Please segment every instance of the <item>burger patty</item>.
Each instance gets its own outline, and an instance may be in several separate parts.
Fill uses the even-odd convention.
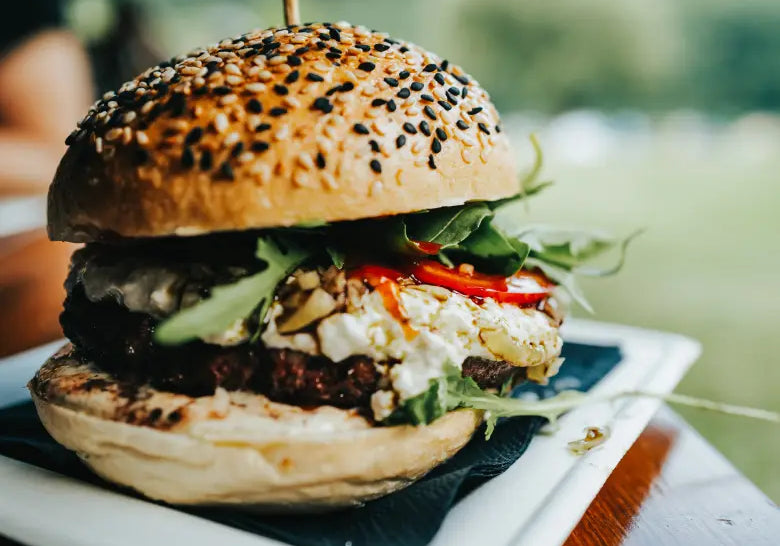
[[[368,407],[372,393],[384,386],[372,359],[365,356],[354,356],[339,362],[293,350],[264,348],[261,344],[247,343],[234,346],[220,346],[197,341],[173,347],[159,346],[152,341],[157,319],[147,314],[129,311],[111,298],[94,303],[88,299],[81,284],[70,287],[60,319],[64,332],[82,356],[121,379],[137,383],[148,383],[159,389],[195,396],[210,395],[218,387],[234,390],[248,390],[263,394],[276,401],[300,405],[331,405],[341,407]],[[518,381],[525,378],[525,370],[503,362],[470,356],[463,364],[463,374],[471,377],[483,388],[499,388],[509,380]]]

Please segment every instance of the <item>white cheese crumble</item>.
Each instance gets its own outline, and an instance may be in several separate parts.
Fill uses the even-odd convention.
[[[465,296],[437,287],[425,285],[400,285],[400,298],[409,320],[409,324],[418,334],[407,337],[403,327],[387,310],[379,293],[371,291],[363,295],[352,311],[333,314],[321,320],[314,333],[280,334],[276,327],[276,319],[282,312],[281,305],[274,303],[269,314],[268,325],[261,337],[267,347],[292,349],[311,354],[322,354],[337,363],[352,355],[365,355],[378,362],[399,361],[388,370],[392,387],[402,401],[426,390],[431,380],[442,376],[445,362],[460,367],[465,359],[470,356],[506,361],[517,366],[530,367],[548,363],[559,356],[562,342],[557,329],[545,314],[535,309],[528,309],[487,299],[478,303]],[[381,415],[387,413],[389,405],[387,394],[371,401]],[[556,365],[537,368],[553,371]]]

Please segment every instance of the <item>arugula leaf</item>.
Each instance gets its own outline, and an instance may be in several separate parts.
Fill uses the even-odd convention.
[[[530,256],[555,267],[578,274],[589,276],[607,276],[617,273],[623,266],[628,245],[636,237],[641,234],[643,230],[638,230],[621,240],[599,232],[592,232],[554,229],[546,227],[532,227],[518,234],[517,238],[527,243],[530,247]],[[602,267],[587,266],[588,262],[601,257],[613,249],[618,249],[618,257],[614,264]]]
[[[461,206],[440,208],[424,213],[407,215],[404,220],[406,225],[408,235],[412,240],[423,241],[439,244],[444,248],[454,246],[468,238],[482,224],[485,219],[494,216],[488,205],[484,203],[474,203]]]
[[[287,240],[280,240],[280,245],[269,237],[260,237],[257,243],[256,257],[266,262],[267,266],[263,271],[241,279],[235,283],[218,286],[212,289],[210,297],[177,312],[158,326],[154,335],[156,342],[163,345],[175,345],[224,331],[236,321],[247,317],[259,306],[259,317],[264,318],[276,287],[294,268],[312,255],[310,251]]]
[[[530,251],[530,247],[522,241],[508,237],[496,226],[488,220],[482,223],[458,248],[470,256],[471,262],[478,262],[482,269],[497,273],[507,277],[516,273],[523,265]]]
[[[329,245],[324,248],[331,259],[334,266],[335,266],[339,269],[343,269],[344,267],[346,256],[342,249]]]
[[[490,208],[495,211],[507,204],[513,203],[527,198],[540,192],[544,189],[552,185],[553,181],[537,181],[543,165],[543,153],[536,135],[532,133],[529,137],[534,151],[535,156],[534,163],[531,169],[521,181],[518,193],[512,196],[487,203]]]
[[[529,257],[524,264],[529,268],[538,268],[551,280],[561,287],[582,307],[589,313],[593,314],[594,310],[588,301],[579,286],[575,275],[570,271],[555,266],[533,257]]]

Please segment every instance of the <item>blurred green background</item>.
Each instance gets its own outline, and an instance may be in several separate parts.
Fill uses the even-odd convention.
[[[464,66],[488,89],[502,112],[506,126],[527,165],[531,161],[527,135],[537,131],[546,153],[546,173],[558,183],[532,203],[530,213],[516,208],[517,220],[604,228],[624,235],[640,225],[649,229],[631,248],[628,264],[618,277],[585,284],[599,319],[681,332],[701,340],[704,354],[677,391],[719,400],[780,410],[780,336],[775,330],[780,324],[780,116],[780,3],[776,0],[374,0],[300,0],[303,20],[348,21],[378,28],[420,44]],[[72,0],[68,10],[69,23],[91,47],[101,89],[114,87],[151,63],[246,30],[281,24],[281,0],[202,1],[198,0]],[[680,409],[685,418],[776,501],[780,501],[780,435],[776,426],[716,414]]]

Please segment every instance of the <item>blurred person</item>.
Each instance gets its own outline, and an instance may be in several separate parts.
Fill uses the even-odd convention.
[[[0,195],[45,192],[52,178],[65,147],[64,140],[88,107],[92,98],[91,77],[88,58],[80,42],[62,26],[62,0],[27,0],[15,4],[0,20]]]

